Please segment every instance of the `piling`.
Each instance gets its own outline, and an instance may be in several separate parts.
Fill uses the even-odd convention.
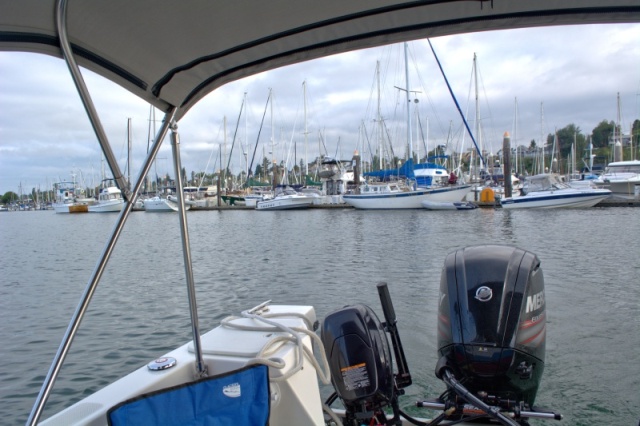
[[[512,197],[511,167],[510,160],[510,136],[508,132],[505,131],[503,141],[503,150],[502,148],[503,156],[503,163],[504,185],[504,197]]]

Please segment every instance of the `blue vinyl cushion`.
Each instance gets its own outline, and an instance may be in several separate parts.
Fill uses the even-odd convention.
[[[270,395],[267,366],[255,365],[221,375],[206,378],[193,382],[145,394],[123,402],[111,408],[107,414],[109,425],[116,426],[143,426],[147,425],[178,426],[261,426],[268,425],[270,406]]]

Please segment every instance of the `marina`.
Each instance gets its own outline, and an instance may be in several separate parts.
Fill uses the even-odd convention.
[[[629,0],[573,5],[571,9],[559,2],[380,2],[328,3],[321,8],[286,0],[276,7],[255,3],[248,15],[246,3],[181,5],[176,9],[140,0],[124,10],[119,3],[99,4],[54,0],[6,5],[0,19],[0,50],[49,54],[64,60],[113,179],[112,193],[93,194],[94,188],[59,179],[55,213],[98,212],[92,205],[116,210],[112,215],[48,214],[40,210],[5,214],[0,221],[0,271],[9,279],[0,286],[2,355],[0,416],[5,422],[49,426],[85,425],[102,426],[213,424],[255,425],[374,426],[477,425],[531,426],[566,419],[572,424],[637,423],[638,365],[638,275],[635,233],[623,231],[637,222],[637,209],[600,206],[617,191],[610,176],[601,190],[575,182],[576,170],[547,185],[561,162],[560,132],[567,152],[567,132],[572,133],[571,158],[575,161],[578,128],[573,124],[547,137],[551,162],[547,169],[544,139],[529,146],[535,171],[518,189],[511,184],[527,174],[512,168],[510,132],[505,132],[500,158],[478,146],[429,38],[482,31],[585,23],[627,24],[640,22],[640,7]],[[271,87],[263,115],[270,111],[271,147],[253,173],[258,143],[239,143],[246,166],[237,177],[230,171],[231,159],[211,150],[204,172],[187,174],[183,161],[194,153],[182,148],[178,123],[203,99],[230,83],[290,65],[393,43],[403,44],[405,77],[406,112],[405,161],[382,145],[385,126],[380,108],[380,62],[377,67],[377,171],[370,168],[376,159],[364,129],[351,161],[315,158],[331,181],[315,181],[308,171],[306,89],[303,82],[305,159],[299,162],[295,139],[276,141]],[[465,182],[462,151],[437,145],[434,156],[414,156],[410,106],[419,103],[409,82],[409,40],[427,41],[483,169],[469,157],[469,182]],[[128,119],[126,178],[114,150],[116,141],[107,133],[80,66],[149,104],[147,151],[134,179],[131,174],[132,128]],[[615,160],[624,160],[624,143],[633,159],[635,122],[628,138],[612,122]],[[169,138],[174,179],[167,171],[151,179],[164,139]],[[635,177],[623,177],[622,200],[636,202]],[[149,192],[156,192],[158,208],[170,214],[132,213],[154,205]],[[226,202],[272,213],[221,208],[220,198],[233,194]],[[360,177],[382,172],[377,190]],[[279,143],[289,152],[279,165],[274,151]],[[51,196],[34,188],[30,194],[37,204]],[[273,187],[255,199],[247,187]],[[316,205],[344,203],[355,208],[311,208]],[[466,197],[478,194],[485,207],[479,208]],[[210,185],[205,184],[206,171],[215,157]],[[216,209],[206,211],[211,194],[217,197]],[[604,128],[595,139],[599,147],[606,143]],[[156,129],[155,109],[165,114]],[[359,153],[368,150],[369,162],[363,165]],[[478,83],[474,56],[477,122]],[[471,214],[445,212],[458,209],[473,210]],[[19,199],[8,191],[2,201]],[[628,163],[611,162],[628,172]]]

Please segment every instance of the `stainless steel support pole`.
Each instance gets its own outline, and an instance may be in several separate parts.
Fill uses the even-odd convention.
[[[176,176],[176,189],[178,200],[178,211],[180,219],[182,243],[189,304],[192,327],[194,348],[196,356],[196,377],[205,377],[208,375],[207,368],[203,360],[200,337],[195,288],[191,257],[188,227],[186,215],[184,196],[180,154],[180,142],[176,123],[172,123],[171,128],[171,141],[175,174]]]
[[[137,195],[167,133],[177,109],[174,107],[166,116],[146,159],[134,186],[132,200],[128,201],[120,213],[111,235],[106,244],[67,329],[33,407],[27,422],[29,426],[37,424],[51,391],[82,320],[88,308],[90,301],[101,278],[119,236],[133,207],[132,201]]]
[[[58,0],[56,12],[56,24],[62,52],[86,111],[102,148],[103,153],[112,173],[118,188],[120,189],[125,200],[132,200],[131,193],[124,177],[119,167],[97,113],[81,73],[73,55],[67,36],[66,19],[66,0]]]
[[[36,425],[47,400],[81,322],[88,308],[90,301],[101,278],[119,236],[133,207],[131,199],[125,205],[119,216],[115,226],[87,285],[61,343],[30,414],[27,425]],[[132,201],[137,196],[146,176],[169,129],[169,124],[173,119],[177,108],[173,108],[166,116],[134,186]]]

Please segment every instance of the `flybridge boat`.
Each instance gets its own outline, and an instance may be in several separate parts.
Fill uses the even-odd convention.
[[[634,160],[630,161],[621,161],[609,163],[602,174],[592,181],[596,187],[612,190],[612,196],[629,199],[638,199],[640,196],[640,160]]]
[[[412,380],[404,355],[387,285],[378,285],[385,321],[380,321],[370,307],[354,301],[318,321],[312,306],[263,304],[223,321],[220,327],[200,335],[181,168],[178,122],[201,98],[226,83],[275,68],[338,53],[407,40],[483,30],[566,24],[640,22],[640,5],[634,0],[565,2],[550,0],[524,1],[421,1],[359,0],[316,3],[297,0],[277,0],[273,2],[178,2],[165,0],[109,1],[0,0],[0,50],[36,52],[61,57],[66,61],[113,176],[126,201],[78,303],[26,423],[39,424],[46,403],[118,239],[166,135],[171,132],[179,221],[192,327],[193,340],[158,358],[42,422],[49,425],[196,424],[346,425],[373,424],[426,424],[427,420],[413,418],[400,410],[399,399]],[[544,367],[545,327],[544,281],[537,256],[525,250],[504,246],[462,248],[446,256],[440,287],[436,376],[446,384],[447,391],[438,398],[417,401],[416,405],[438,412],[428,425],[485,421],[510,425],[525,425],[530,418],[560,419],[560,414],[535,408],[536,394]],[[166,114],[130,191],[120,169],[78,67],[85,67],[129,90]],[[335,393],[322,402],[318,382],[332,383]],[[339,398],[343,408],[331,407]],[[320,338],[314,330],[321,321]]]
[[[76,195],[76,186],[74,182],[65,181],[54,184],[54,188],[56,195],[56,200],[51,204],[56,213],[85,213],[89,211],[89,207],[88,203],[79,201]]]
[[[120,212],[124,206],[124,201],[120,189],[114,186],[107,186],[100,189],[97,202],[90,204],[87,211],[92,212],[101,213],[106,212]]]
[[[553,174],[541,174],[532,176],[526,178],[522,190],[523,195],[512,197],[501,198],[500,203],[503,208],[508,209],[531,208],[582,208],[594,206],[603,200],[611,196],[611,191],[607,189],[601,189],[585,187],[581,188],[575,188],[566,183],[561,182],[557,175]]]

